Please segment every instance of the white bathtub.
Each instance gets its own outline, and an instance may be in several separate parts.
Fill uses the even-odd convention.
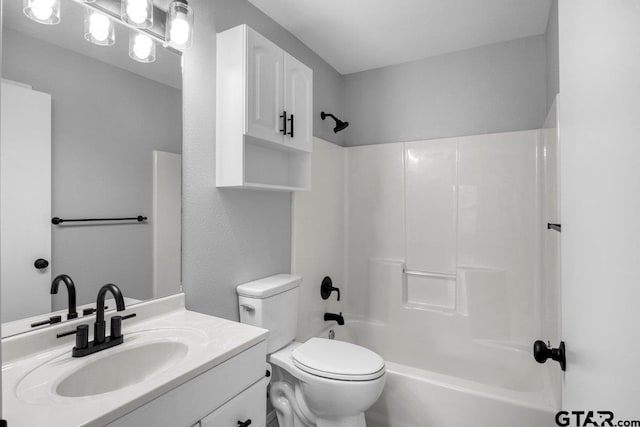
[[[391,331],[383,324],[346,319],[346,326],[331,326],[318,335],[327,338],[330,330],[334,331],[336,339],[352,342],[369,348],[385,358],[387,370],[387,382],[382,396],[366,414],[367,427],[541,427],[554,426],[554,415],[557,410],[547,367],[537,365],[528,349],[520,349],[489,342],[475,342],[469,347],[455,351],[448,350],[448,355],[439,354],[424,344],[410,346],[417,340],[395,339],[400,334]],[[470,357],[461,357],[456,354],[466,354]]]

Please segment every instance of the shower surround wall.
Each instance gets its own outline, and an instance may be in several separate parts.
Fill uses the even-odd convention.
[[[435,335],[445,327],[452,332],[445,338],[452,347],[470,339],[482,338],[528,345],[540,333],[542,196],[544,158],[541,131],[535,130],[457,138],[344,148],[316,139],[314,147],[318,153],[313,155],[314,187],[311,193],[294,194],[293,257],[292,270],[298,274],[309,274],[311,266],[330,266],[337,286],[343,285],[343,308],[351,317],[392,324],[420,321]],[[306,311],[319,296],[319,285],[324,273],[321,267],[304,286],[314,287],[302,309]],[[323,326],[308,315],[303,317],[301,338],[315,334]],[[390,300],[392,286],[401,288],[401,301]],[[344,266],[339,261],[344,250]],[[399,328],[411,333],[413,328]],[[343,210],[343,219],[337,214]]]
[[[557,264],[543,263],[543,237],[547,247],[558,239],[557,232],[546,230],[546,222],[555,222],[555,169],[555,141],[552,131],[535,130],[444,139],[343,148],[319,140],[315,141],[313,158],[314,186],[310,193],[293,195],[293,271],[303,277],[298,339],[304,339],[331,325],[320,320],[325,310],[343,310],[348,324],[356,330],[355,341],[380,353],[387,361],[414,368],[471,380],[478,384],[497,384],[500,368],[514,371],[499,387],[506,389],[548,394],[534,404],[548,409],[558,407],[557,380],[559,369],[555,364],[537,365],[530,350],[533,340],[557,336],[557,293],[546,288],[558,285],[551,280],[541,282],[556,273],[543,271],[543,265],[557,270]],[[325,274],[345,277],[336,283],[342,290],[342,303],[321,301],[319,294],[320,281]],[[372,410],[385,412],[388,405],[381,403]]]
[[[419,322],[424,323],[424,345],[429,345],[432,336],[438,336],[452,350],[473,337],[529,344],[539,329],[533,321],[539,308],[539,198],[537,153],[539,132],[533,131],[352,148],[347,151],[347,231],[347,308],[351,315],[399,326]],[[394,276],[394,283],[402,288],[402,301],[389,305],[389,282],[379,279],[394,263],[404,264],[408,274]],[[413,333],[412,328],[402,327],[406,332]],[[439,334],[448,329],[451,334]]]

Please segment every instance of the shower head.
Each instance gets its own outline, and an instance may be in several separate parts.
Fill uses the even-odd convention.
[[[333,130],[334,130],[334,133],[337,133],[343,130],[349,126],[349,122],[339,120],[339,119],[332,114],[328,113],[321,112],[321,117],[323,121],[326,117],[330,117],[334,119],[336,121],[336,125]]]

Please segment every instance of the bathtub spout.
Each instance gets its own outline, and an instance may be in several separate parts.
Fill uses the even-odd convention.
[[[341,311],[340,314],[329,313],[325,313],[324,316],[324,320],[327,321],[336,321],[339,325],[343,325],[345,324],[343,316]]]

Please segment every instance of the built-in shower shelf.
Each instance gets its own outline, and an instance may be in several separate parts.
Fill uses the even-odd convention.
[[[259,183],[251,182],[245,182],[242,188],[251,189],[262,190],[279,191],[283,192],[300,191],[308,191],[308,188],[291,186],[277,185]]]

